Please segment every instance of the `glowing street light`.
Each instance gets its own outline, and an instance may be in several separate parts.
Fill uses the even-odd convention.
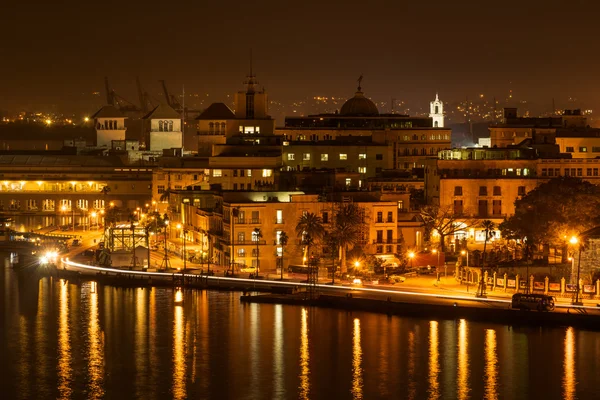
[[[411,270],[413,267],[413,260],[415,256],[415,253],[414,252],[410,252],[409,251],[408,256],[410,260],[411,266]]]

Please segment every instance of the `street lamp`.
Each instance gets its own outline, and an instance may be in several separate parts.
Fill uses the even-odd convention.
[[[74,212],[74,207],[71,207],[72,213],[72,228],[73,232],[75,231],[75,227]],[[62,211],[66,213],[68,210],[67,206],[65,205],[64,204],[61,208]]]
[[[576,295],[575,300],[571,303],[574,305],[583,305],[583,302],[579,300],[580,284],[580,270],[581,254],[583,245],[579,241],[577,237],[573,236],[570,240],[571,244],[575,245],[579,244],[578,259],[577,269],[576,284]],[[574,262],[571,264],[574,265]]]
[[[466,268],[468,269],[469,266],[469,254],[468,250],[462,250],[460,254],[464,256],[466,253]],[[467,280],[466,278],[467,284],[467,293],[469,290],[469,283],[468,274],[468,270],[467,271]],[[462,280],[462,273],[461,275],[461,282]]]
[[[440,254],[437,249],[433,249],[432,252],[433,254],[437,254],[436,275],[437,273],[438,280],[439,282],[439,268]],[[445,278],[446,276],[446,271],[445,273]]]
[[[96,219],[97,215],[96,211],[94,211],[90,214],[93,220],[95,225],[96,225],[96,229],[97,231],[97,226]]]
[[[182,225],[178,223],[176,227],[177,227],[178,231],[179,229],[182,233],[183,247],[182,260],[183,258],[183,268],[184,274],[186,271],[186,236],[187,230],[185,229],[183,229]]]
[[[169,224],[169,219],[168,219],[166,214],[165,213],[164,222],[164,234],[163,232],[164,239],[164,250],[163,267],[166,271],[169,267],[170,262],[169,259],[168,255],[167,238],[167,228]]]
[[[413,260],[415,256],[415,253],[414,252],[410,252],[409,251],[408,256],[410,260],[411,266],[411,271],[413,268]]]

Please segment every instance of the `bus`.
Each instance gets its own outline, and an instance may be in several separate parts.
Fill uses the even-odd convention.
[[[512,308],[515,309],[527,310],[548,311],[553,311],[555,307],[555,298],[552,296],[540,294],[527,294],[517,293],[512,296]]]

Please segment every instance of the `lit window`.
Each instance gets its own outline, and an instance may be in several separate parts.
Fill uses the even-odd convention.
[[[249,169],[247,171],[247,177],[251,177],[252,175],[252,171],[253,170]]]
[[[244,127],[244,134],[254,134],[255,132],[255,128],[253,127]]]
[[[359,167],[358,170],[359,173],[364,174],[366,173],[366,167]]]
[[[288,156],[288,160],[290,161],[295,160],[295,154],[293,153],[289,153]]]
[[[321,161],[328,161],[328,154],[321,154]]]
[[[345,182],[346,184],[346,186],[350,186],[351,184],[351,178],[346,178]]]
[[[272,175],[272,170],[268,169],[263,169],[262,172],[262,177],[271,177]]]
[[[347,154],[340,154],[339,157],[340,160],[347,160]]]
[[[222,170],[218,169],[214,169],[216,170],[213,170],[213,177],[221,177],[222,175]]]
[[[303,160],[306,161],[310,160],[311,158],[311,157],[310,153],[303,153]]]
[[[366,159],[367,157],[368,156],[364,153],[360,153],[358,156],[359,161],[361,159]]]
[[[587,152],[587,147],[579,147],[579,152]]]

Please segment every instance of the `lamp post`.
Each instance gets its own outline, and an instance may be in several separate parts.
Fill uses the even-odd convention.
[[[164,239],[164,256],[162,265],[164,270],[168,269],[170,265],[169,256],[168,258],[167,237],[167,228],[169,224],[169,219],[168,219],[166,214],[165,213],[164,222],[164,235],[163,233]]]
[[[582,243],[579,243],[579,239],[577,237],[573,236],[570,240],[571,244],[575,245],[579,244],[578,255],[577,271],[576,282],[576,293],[575,300],[571,303],[574,305],[583,305],[583,302],[579,300],[580,284],[580,267],[581,257],[582,247],[583,247]]]
[[[411,270],[413,269],[413,260],[415,256],[415,253],[414,252],[410,252],[409,251],[408,256],[410,260]]]
[[[434,249],[432,250],[433,254],[437,254],[436,274],[438,278],[438,282],[439,280],[439,263],[440,255],[437,249]],[[446,274],[445,275],[446,277]]]
[[[461,255],[465,255],[466,253],[466,259],[467,277],[466,281],[467,289],[467,293],[469,290],[469,281],[468,276],[469,258],[469,254],[468,250],[462,250],[461,253]],[[461,281],[462,279],[462,273],[461,275]]]
[[[75,231],[75,227],[74,212],[74,207],[71,207],[72,215],[72,228],[73,232]],[[68,210],[67,206],[65,205],[64,204],[61,208],[62,211],[66,213]]]
[[[96,211],[94,211],[90,214],[92,218],[92,221],[96,221],[97,214]],[[94,225],[96,225],[96,229],[94,230],[97,230],[97,224]]]
[[[177,224],[177,229],[181,231],[182,232],[183,248],[182,258],[183,260],[183,271],[185,274],[186,270],[186,236],[187,230],[183,228],[181,224]]]

